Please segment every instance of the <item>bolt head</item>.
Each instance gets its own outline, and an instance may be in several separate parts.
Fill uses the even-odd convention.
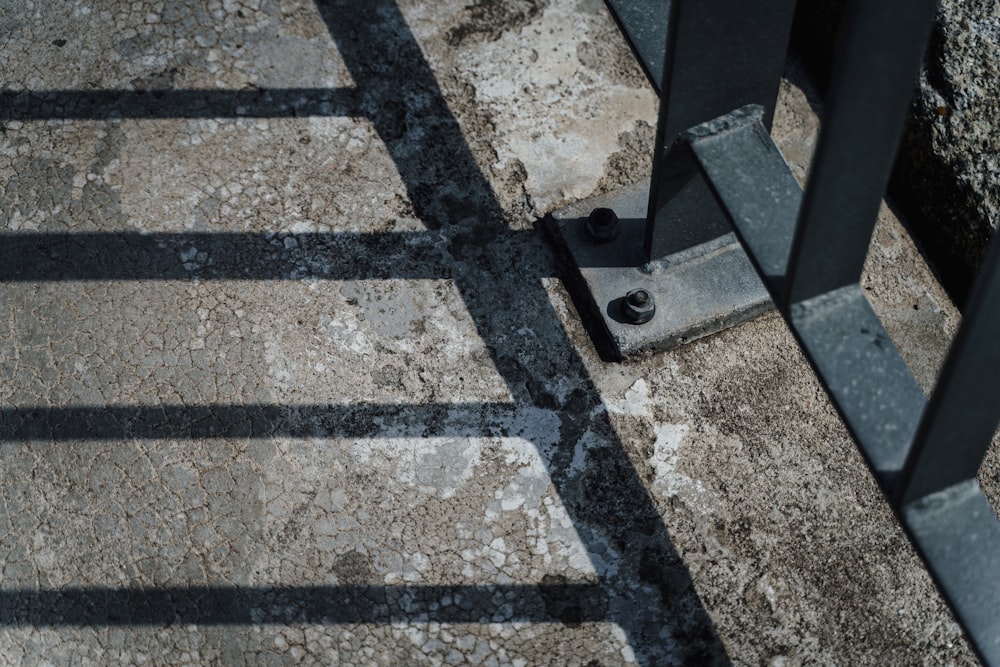
[[[636,289],[628,293],[628,302],[634,307],[642,307],[648,304],[650,297],[647,291],[642,289]]]
[[[621,224],[617,215],[612,209],[606,208],[595,208],[591,212],[587,219],[586,228],[588,234],[592,240],[601,243],[607,243],[617,238],[620,232]]]
[[[655,313],[655,305],[653,297],[647,290],[640,288],[631,290],[627,293],[623,302],[623,314],[626,320],[634,324],[642,324],[651,320]]]

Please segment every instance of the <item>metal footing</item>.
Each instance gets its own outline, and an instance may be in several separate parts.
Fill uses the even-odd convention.
[[[617,359],[651,351],[662,351],[719,331],[752,318],[772,308],[770,297],[735,236],[730,234],[647,264],[642,259],[643,238],[648,197],[648,184],[641,184],[606,196],[583,201],[548,216],[547,225],[557,244],[575,270],[574,298],[598,348],[606,356]],[[621,228],[612,240],[601,241],[587,228],[588,215],[596,208],[608,208],[617,213]],[[625,297],[635,290],[644,290],[651,298],[656,313],[649,320],[638,324]]]

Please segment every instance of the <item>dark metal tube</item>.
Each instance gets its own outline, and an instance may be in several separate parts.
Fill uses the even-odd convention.
[[[730,229],[703,180],[694,167],[666,158],[679,133],[749,104],[758,104],[764,108],[764,126],[770,128],[784,64],[795,3],[791,0],[762,0],[750,3],[743,0],[671,0],[669,14],[660,108],[644,248],[646,259],[661,258],[729,233]]]
[[[966,480],[975,479],[1000,420],[1000,244],[994,242],[969,301],[961,327],[953,343],[936,388],[927,408],[910,454],[894,493],[895,501],[901,506]]]
[[[922,57],[933,24],[936,0],[857,0],[851,5],[840,39],[838,55],[816,155],[813,161],[790,259],[786,291],[789,303],[796,303],[859,281],[879,208],[897,150]]]

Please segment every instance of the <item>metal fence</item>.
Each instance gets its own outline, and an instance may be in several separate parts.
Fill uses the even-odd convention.
[[[654,161],[650,186],[619,197],[589,214],[562,215],[554,229],[592,297],[587,306],[616,356],[642,349],[660,349],[718,330],[762,311],[770,299],[781,312],[929,569],[985,663],[1000,665],[1000,523],[976,478],[1000,419],[1000,251],[993,243],[932,396],[927,400],[863,293],[859,280],[936,10],[935,0],[855,0],[845,17],[817,149],[804,193],[769,134],[795,6],[794,0],[606,0],[661,98]],[[643,288],[635,288],[637,274],[644,274]]]

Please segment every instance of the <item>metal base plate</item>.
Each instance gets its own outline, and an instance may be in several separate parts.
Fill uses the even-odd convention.
[[[617,359],[649,351],[662,351],[719,331],[757,316],[774,307],[767,292],[735,236],[731,234],[647,264],[642,261],[643,236],[648,195],[648,182],[607,196],[582,201],[548,216],[546,223],[556,243],[576,270],[575,300],[598,348],[604,355]],[[586,219],[591,210],[600,207],[612,208],[623,224],[619,236],[608,244],[592,241],[585,228]],[[621,306],[626,292],[637,288],[646,289],[655,299],[656,313],[650,322],[639,325],[629,323],[622,317]]]

